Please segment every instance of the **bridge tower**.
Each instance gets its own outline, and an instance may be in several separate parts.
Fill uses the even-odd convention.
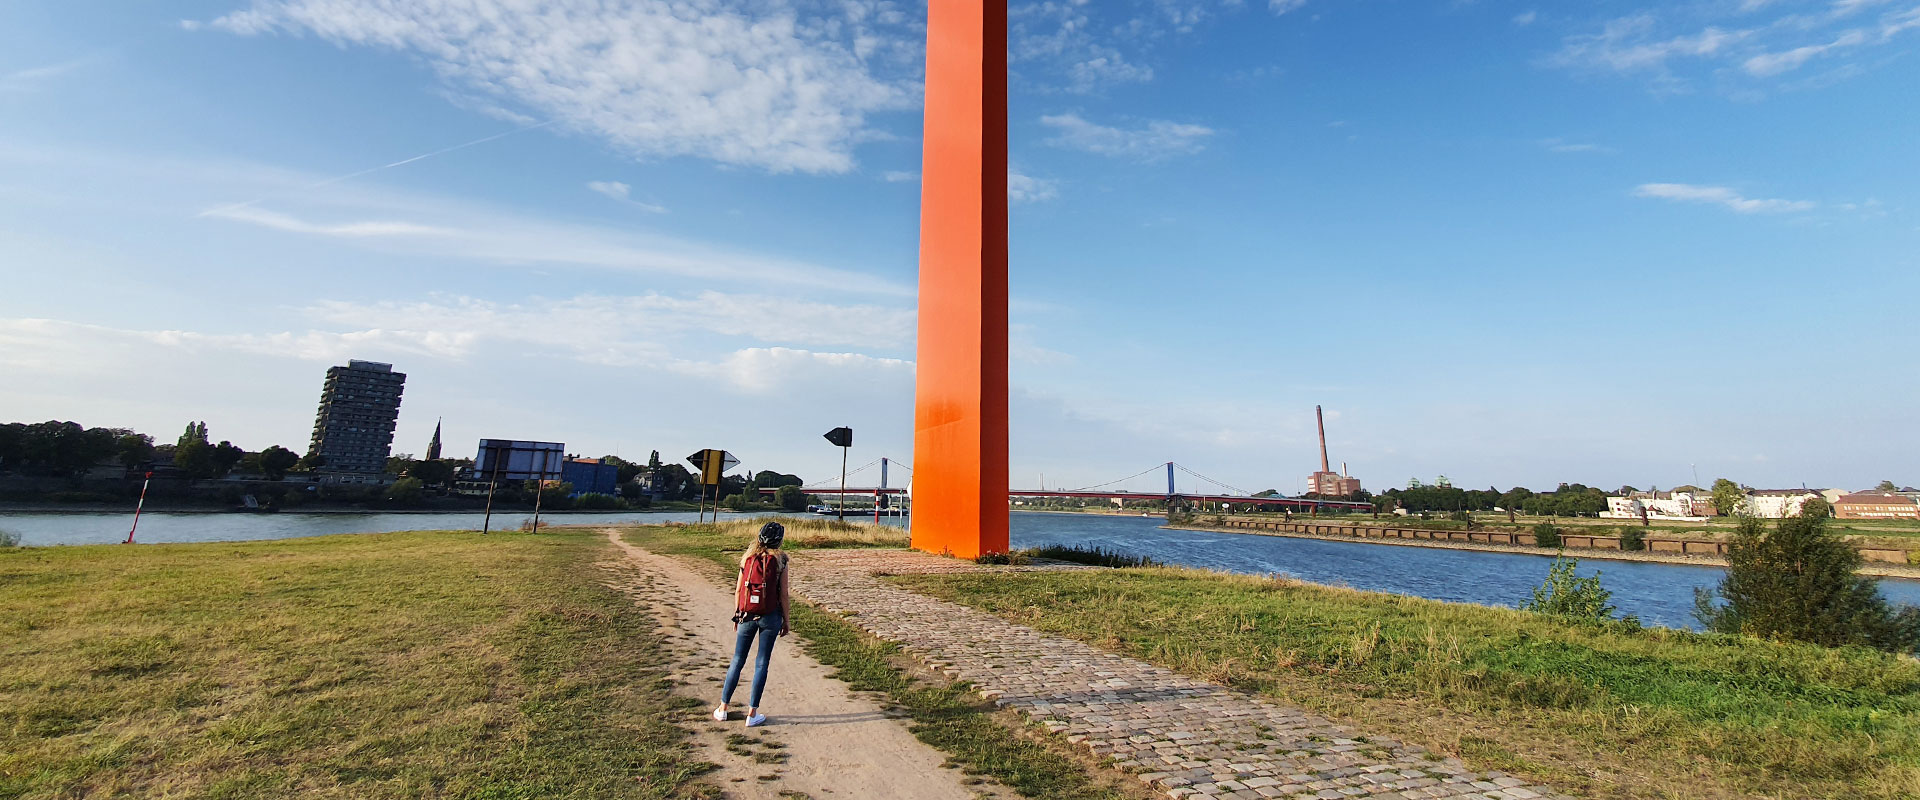
[[[1008,551],[1008,414],[1007,135],[1006,2],[975,0],[930,0],[927,27],[914,458],[916,470],[911,546],[967,558]]]
[[[1166,465],[1167,483],[1167,496],[1170,502],[1176,493],[1175,488],[1175,467],[1174,462],[1169,461]]]

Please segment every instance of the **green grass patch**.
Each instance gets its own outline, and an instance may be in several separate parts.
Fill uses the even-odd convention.
[[[994,778],[1033,800],[1119,800],[1133,796],[1107,780],[1099,779],[1064,747],[1014,733],[995,713],[991,705],[978,699],[967,685],[917,680],[900,666],[901,654],[898,646],[872,637],[838,616],[795,599],[793,628],[809,655],[835,670],[834,677],[861,691],[880,692],[913,720],[910,728],[917,738],[947,754],[953,764],[972,774]],[[628,531],[627,541],[661,554],[693,556],[711,561],[718,573],[730,573],[760,522],[703,526],[652,526]],[[904,543],[904,533],[874,532],[870,526],[837,526],[831,529],[798,531],[788,522],[788,547],[896,546]]]
[[[1596,796],[1912,797],[1920,793],[1920,661],[1859,649],[1839,650],[1662,629],[1632,630],[1578,625],[1516,611],[1182,569],[1162,568],[1106,571],[894,576],[901,585],[977,607],[1046,632],[1076,639],[1251,692],[1264,693],[1498,768],[1518,771],[1578,794]]]
[[[243,543],[35,548],[0,552],[0,798],[132,797],[659,798],[707,795],[693,780],[709,767],[692,758],[670,718],[680,706],[665,675],[665,651],[652,619],[601,583],[592,564],[609,553],[605,541],[589,531],[538,536],[419,533],[344,536]]]

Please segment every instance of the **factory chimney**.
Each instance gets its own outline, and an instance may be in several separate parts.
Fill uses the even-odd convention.
[[[1316,404],[1316,418],[1319,431],[1319,439],[1321,454],[1321,473],[1330,472],[1326,443],[1324,427],[1324,417],[1320,406]]]

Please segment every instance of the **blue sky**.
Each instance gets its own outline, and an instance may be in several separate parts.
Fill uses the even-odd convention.
[[[1720,0],[1691,3],[1063,1],[1011,5],[1013,482],[1092,485],[1171,459],[1237,487],[1299,491],[1316,463],[1312,406],[1326,405],[1333,454],[1374,490],[1444,473],[1462,486],[1671,485],[1724,475],[1760,487],[1917,483],[1915,303],[1920,296],[1920,0]],[[483,436],[558,440],[587,455],[730,448],[749,465],[826,478],[838,457],[818,434],[843,423],[857,428],[856,464],[885,455],[910,463],[923,8],[915,3],[257,0],[138,4],[25,0],[0,7],[0,418],[126,425],[169,437],[191,418],[245,447],[304,446],[324,367],[353,357],[393,362],[410,377],[395,450],[419,453],[439,416],[456,453]]]

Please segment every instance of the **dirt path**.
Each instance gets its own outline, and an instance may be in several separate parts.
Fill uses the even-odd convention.
[[[946,757],[918,740],[871,698],[855,694],[785,636],[776,646],[761,710],[770,718],[766,726],[748,729],[742,720],[750,690],[751,661],[743,674],[729,723],[721,724],[706,716],[716,704],[733,645],[732,594],[675,559],[660,556],[623,541],[615,530],[606,530],[607,537],[626,556],[623,562],[610,566],[611,585],[648,607],[660,623],[675,657],[678,691],[703,703],[684,724],[694,730],[704,758],[721,766],[710,777],[731,798],[765,798],[786,800],[840,798],[899,798],[903,800],[968,800],[985,797],[1015,797],[1015,793],[990,783],[967,785],[959,770],[941,768]]]

